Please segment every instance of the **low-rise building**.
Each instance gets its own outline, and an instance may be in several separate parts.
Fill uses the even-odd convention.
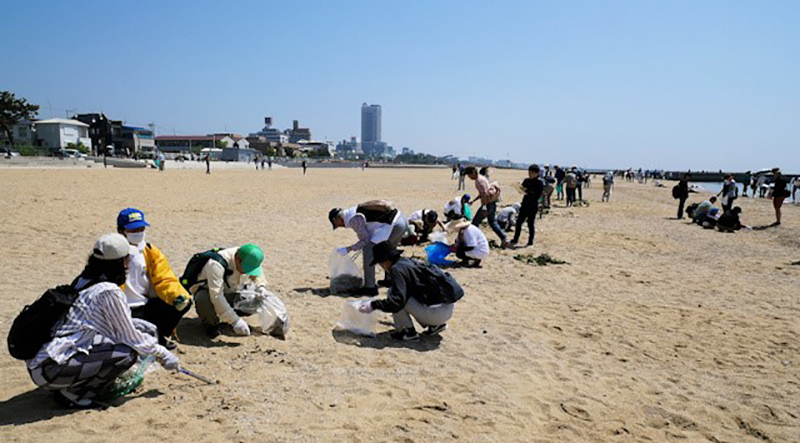
[[[53,119],[31,121],[23,121],[14,126],[14,136],[19,138],[20,142],[27,144],[45,147],[52,149],[64,149],[73,146],[81,145],[91,152],[93,145],[88,133],[89,125],[77,120],[55,118]]]

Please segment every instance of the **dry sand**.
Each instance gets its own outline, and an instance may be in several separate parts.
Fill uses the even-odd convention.
[[[113,229],[117,211],[129,205],[143,209],[152,225],[147,239],[161,248],[179,273],[193,252],[254,241],[266,250],[265,269],[274,291],[284,300],[292,316],[292,328],[285,342],[267,336],[204,338],[193,311],[180,326],[182,365],[222,382],[214,387],[161,370],[148,376],[142,388],[107,411],[61,411],[31,382],[23,364],[0,352],[0,441],[498,441],[798,441],[800,437],[800,351],[798,295],[800,288],[800,257],[800,207],[785,205],[785,223],[779,228],[725,235],[673,220],[676,205],[668,188],[619,183],[610,204],[600,203],[599,179],[586,193],[590,207],[556,210],[539,223],[535,253],[546,253],[570,265],[535,267],[513,260],[514,251],[495,251],[482,269],[460,269],[453,272],[467,291],[443,337],[412,344],[393,343],[384,333],[371,340],[333,332],[344,299],[327,295],[327,259],[332,248],[354,241],[353,232],[331,230],[326,217],[328,209],[380,197],[392,198],[405,213],[424,207],[440,208],[457,193],[447,170],[403,170],[311,169],[305,178],[297,168],[272,171],[228,170],[206,176],[202,171],[92,170],[0,170],[0,334],[4,336],[19,309],[49,287],[71,280],[80,270],[96,237]],[[765,225],[774,221],[770,200],[741,199],[746,224]],[[504,184],[507,204],[520,197],[509,186],[524,173],[498,170],[493,176]],[[422,255],[422,248],[409,248],[408,254]]]

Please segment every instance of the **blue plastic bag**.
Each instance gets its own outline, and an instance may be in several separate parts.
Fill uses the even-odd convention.
[[[427,255],[427,262],[437,265],[451,265],[455,263],[454,261],[448,260],[445,258],[451,253],[450,246],[444,243],[440,242],[436,242],[426,247],[425,251]]]

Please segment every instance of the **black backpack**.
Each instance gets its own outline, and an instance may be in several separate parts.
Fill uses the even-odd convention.
[[[52,340],[54,328],[67,314],[80,293],[72,285],[63,285],[48,290],[32,304],[26,306],[16,318],[11,327],[7,340],[9,352],[15,359],[26,360],[34,358],[45,344]]]
[[[225,279],[227,282],[227,277],[232,274],[232,271],[228,269],[228,262],[219,254],[220,248],[216,248],[193,255],[186,267],[183,274],[180,279],[182,286],[188,291],[199,282],[198,277],[209,260],[214,260],[221,264],[225,270]]]
[[[679,199],[681,196],[681,191],[679,185],[675,185],[672,189],[672,195],[674,199]]]

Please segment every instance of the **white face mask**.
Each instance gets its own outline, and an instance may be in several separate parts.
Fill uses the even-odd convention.
[[[145,241],[145,231],[140,231],[142,232],[127,232],[126,235],[127,238],[132,245],[138,245]]]

